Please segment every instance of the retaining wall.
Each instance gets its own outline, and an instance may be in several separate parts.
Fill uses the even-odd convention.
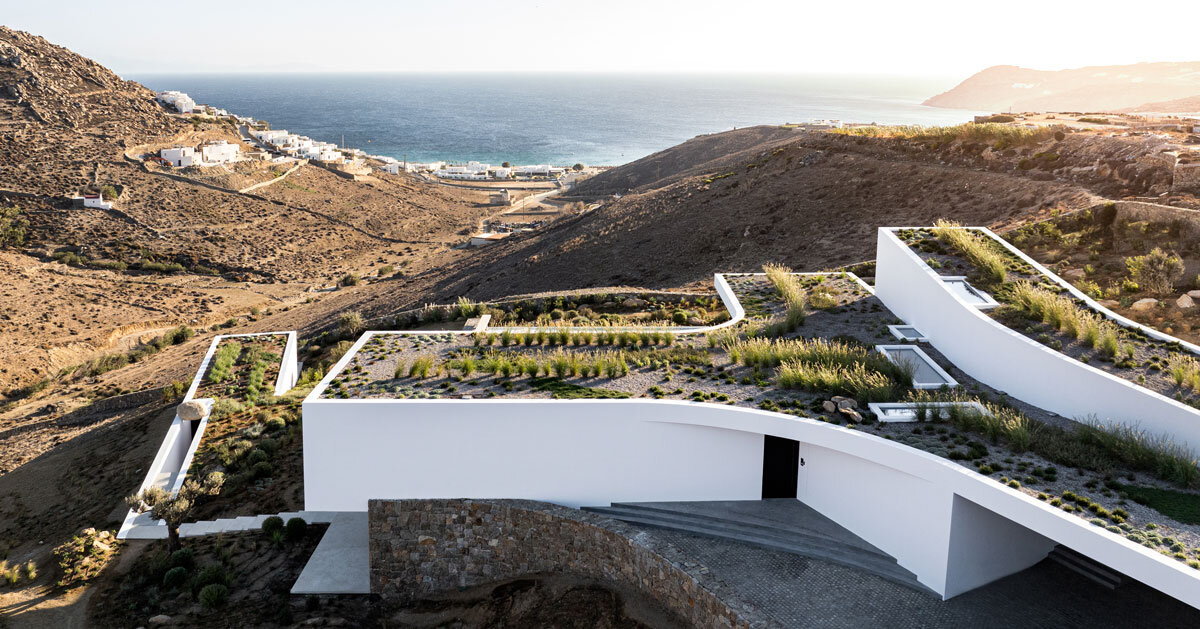
[[[448,500],[371,500],[369,511],[371,593],[408,599],[512,578],[543,573],[567,573],[613,583],[641,592],[695,627],[767,627],[775,624],[735,612],[691,575],[650,548],[630,538],[628,526],[596,515],[549,504],[526,501],[483,501],[452,499]]]

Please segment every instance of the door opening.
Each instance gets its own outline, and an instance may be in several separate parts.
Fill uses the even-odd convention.
[[[798,441],[768,435],[764,435],[763,475],[762,482],[762,498],[797,498],[798,471],[800,460]]]

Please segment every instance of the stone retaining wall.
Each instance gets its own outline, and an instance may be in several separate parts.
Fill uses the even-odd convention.
[[[1167,223],[1174,221],[1179,221],[1183,229],[1181,236],[1186,239],[1196,238],[1200,237],[1200,211],[1140,201],[1116,201],[1117,215],[1118,220],[1123,218],[1132,221],[1147,221]]]
[[[487,500],[443,499],[435,500],[370,500],[369,507],[371,593],[407,599],[528,575],[543,573],[567,573],[614,583],[640,591],[696,627],[768,627],[777,625],[758,616],[755,610],[727,597],[723,600],[710,591],[719,587],[700,565],[687,560],[674,546],[656,543],[627,525],[593,514],[551,504],[520,500]]]
[[[1176,164],[1174,171],[1174,175],[1172,189],[1178,191],[1189,191],[1200,192],[1200,163],[1187,163],[1185,164]]]

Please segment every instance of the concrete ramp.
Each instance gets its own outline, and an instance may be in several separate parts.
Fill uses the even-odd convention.
[[[342,512],[335,515],[324,535],[290,591],[293,594],[370,594],[368,517],[366,512]]]

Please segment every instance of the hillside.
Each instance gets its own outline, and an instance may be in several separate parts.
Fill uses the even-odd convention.
[[[154,92],[60,46],[24,32],[0,27],[0,208],[17,208],[15,222],[28,226],[21,242],[0,248],[0,267],[7,277],[0,306],[0,403],[8,390],[36,382],[110,351],[124,349],[177,324],[211,325],[258,308],[304,300],[309,290],[333,284],[346,273],[371,274],[383,264],[416,268],[435,263],[436,254],[462,241],[462,233],[493,211],[483,205],[485,193],[421,185],[406,176],[383,175],[355,182],[310,164],[283,178],[286,167],[264,162],[241,162],[238,173],[227,167],[163,170],[139,159],[174,144],[216,140],[243,142],[239,130],[226,121],[170,113],[156,101]],[[73,207],[69,197],[108,186],[119,194],[112,210]],[[252,181],[278,181],[248,194],[236,190]]]
[[[1149,103],[1200,96],[1200,62],[1172,63],[1164,62],[1114,66],[1095,66],[1057,71],[1044,71],[1012,66],[993,66],[977,73],[950,90],[924,101],[928,106],[995,111],[1094,111],[1113,111],[1127,108],[1168,112],[1187,110],[1153,108]]]
[[[607,194],[621,194],[632,190],[658,187],[684,176],[714,171],[753,159],[755,154],[794,140],[797,134],[795,129],[777,126],[763,125],[729,132],[702,135],[638,160],[632,164],[608,170],[586,180],[576,187],[572,194],[597,196]]]

